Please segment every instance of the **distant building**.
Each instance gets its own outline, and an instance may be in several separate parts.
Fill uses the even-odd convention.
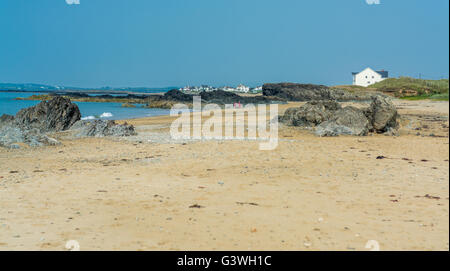
[[[237,89],[227,86],[223,87],[222,88],[223,91],[231,92],[235,92],[236,90]]]
[[[366,87],[375,83],[385,80],[388,76],[388,71],[380,70],[382,71],[375,71],[370,68],[366,68],[366,69],[360,72],[354,72],[352,73],[353,77],[353,85],[363,86]]]
[[[234,87],[226,86],[219,88],[207,85],[195,86],[186,86],[182,88],[178,90],[185,93],[189,93],[196,92],[194,93],[201,92],[209,92],[219,90],[227,91],[228,92],[232,92],[249,93],[251,88],[244,85],[242,84],[235,88]],[[252,89],[252,91],[254,90],[258,91],[262,91],[262,87],[257,87],[259,88]]]
[[[178,89],[181,91],[186,93],[197,92],[201,92],[205,91],[206,92],[210,92],[216,90],[218,90],[217,89],[211,86],[206,85],[202,85],[200,86],[188,86]]]
[[[261,93],[262,91],[262,86],[257,87],[253,88],[250,90],[250,92],[255,93]]]
[[[249,92],[250,88],[242,84],[241,83],[238,87],[237,85],[236,92],[240,92],[247,93]]]

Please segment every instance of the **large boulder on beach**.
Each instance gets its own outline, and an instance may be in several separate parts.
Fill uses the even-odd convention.
[[[312,101],[307,103],[300,107],[292,108],[287,109],[282,117],[280,117],[280,122],[292,126],[313,127],[321,123],[330,119],[334,114],[337,110],[341,109],[341,105],[335,101]]]
[[[56,96],[56,97],[49,101],[44,101],[35,106],[20,110],[16,115],[14,121],[16,125],[25,129],[38,129],[41,133],[63,131],[69,129],[74,123],[81,119],[81,114],[79,108],[68,99],[63,97]]]
[[[79,138],[80,137],[103,137],[107,136],[120,137],[138,135],[135,131],[134,126],[126,123],[122,124],[118,124],[114,121],[110,120],[81,120],[74,124],[71,129],[74,133],[75,137]]]
[[[342,135],[365,136],[369,133],[369,121],[365,115],[363,110],[356,108],[352,106],[347,106],[335,112],[331,118],[317,126],[315,134],[319,136],[335,136]]]
[[[374,96],[381,94],[358,93],[356,92],[350,92],[346,90],[337,88],[332,88],[322,85],[307,84],[287,83],[272,83],[268,84],[263,84],[263,95],[266,96],[276,97],[291,101],[307,101],[330,100],[340,101],[365,100],[370,100]]]
[[[15,126],[7,125],[3,125],[0,130],[0,146],[11,148],[20,148],[20,145],[17,143],[23,143],[27,145],[32,147],[51,146],[61,144],[57,140],[50,137],[44,134],[40,133],[40,131],[36,129],[25,130],[19,127]]]
[[[380,133],[391,132],[398,129],[398,124],[397,120],[398,114],[397,110],[391,99],[387,97],[378,96],[373,99],[371,105],[365,110],[365,114],[369,120],[370,125],[370,129],[375,132]]]
[[[361,109],[351,106],[342,108],[340,104],[335,101],[311,101],[298,108],[290,108],[286,110],[284,115],[279,118],[280,122],[287,125],[303,127],[316,127],[315,132],[317,136],[333,136],[344,135],[365,136],[370,132],[383,133],[386,135],[397,135],[398,123],[397,119],[398,117],[397,109],[390,98],[382,96],[376,96],[372,99],[371,106]]]
[[[100,120],[86,121],[82,121],[80,112],[78,106],[74,104],[67,98],[57,96],[48,102],[42,102],[35,106],[20,110],[15,117],[8,115],[2,115],[0,118],[0,146],[12,148],[19,148],[21,143],[34,147],[60,144],[58,141],[48,136],[49,133],[64,131],[69,129],[75,134],[75,138],[86,137],[97,137],[110,136],[119,137],[136,135],[134,127],[126,123],[122,124],[118,124],[113,121]]]

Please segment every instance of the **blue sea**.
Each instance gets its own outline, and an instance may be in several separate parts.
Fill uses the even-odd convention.
[[[135,108],[125,108],[121,106],[121,103],[107,103],[85,102],[74,102],[80,109],[83,119],[95,119],[116,120],[129,119],[154,116],[167,115],[171,112],[167,109],[159,109],[139,108],[143,105],[139,105]],[[27,97],[34,95],[42,94],[44,93],[20,92],[0,92],[0,115],[5,114],[14,115],[21,109],[36,105],[40,101],[15,100],[15,98],[22,97]]]

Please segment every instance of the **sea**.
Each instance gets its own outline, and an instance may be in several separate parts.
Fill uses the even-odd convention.
[[[87,102],[74,102],[79,108],[83,119],[94,119],[117,120],[130,119],[146,117],[166,115],[170,114],[170,110],[168,109],[142,108],[142,105],[136,105],[136,108],[126,108],[121,106],[121,103],[109,103]],[[22,92],[0,92],[0,116],[3,114],[15,115],[21,109],[33,106],[39,103],[40,101],[19,100],[15,100],[15,98],[22,97],[28,97],[34,95],[44,94],[45,93]]]

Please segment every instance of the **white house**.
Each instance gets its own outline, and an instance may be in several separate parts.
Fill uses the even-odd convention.
[[[227,86],[223,87],[222,86],[222,90],[228,92],[235,92],[236,91],[235,88]]]
[[[366,68],[366,69],[360,72],[354,72],[352,73],[353,77],[353,85],[363,86],[366,87],[372,84],[385,80],[388,76],[388,71],[380,70],[382,71],[375,71],[370,68]]]
[[[250,88],[242,84],[241,83],[238,87],[237,85],[236,91],[239,92],[248,93],[250,89]]]

